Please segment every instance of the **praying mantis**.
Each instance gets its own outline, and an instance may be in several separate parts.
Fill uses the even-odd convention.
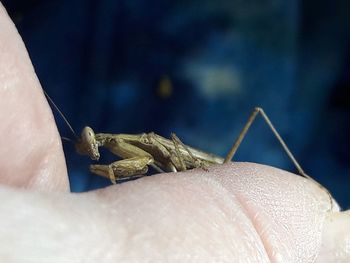
[[[227,156],[223,158],[194,148],[186,145],[172,132],[170,139],[165,138],[152,132],[139,134],[120,134],[96,133],[88,126],[83,129],[81,135],[75,143],[77,153],[88,156],[93,160],[99,160],[100,157],[99,148],[103,147],[122,159],[114,162],[108,165],[102,165],[98,164],[90,165],[90,171],[95,174],[109,178],[114,185],[118,181],[126,178],[139,177],[147,173],[149,166],[159,172],[173,172],[184,171],[195,168],[202,168],[205,170],[213,164],[223,164],[231,161],[254,120],[258,114],[261,114],[272,131],[302,176],[309,178],[302,169],[276,130],[268,117],[262,108],[255,107],[248,120]]]
[[[177,172],[197,168],[201,168],[207,170],[211,165],[231,162],[235,154],[255,119],[260,114],[294,165],[300,175],[312,181],[327,192],[331,201],[331,206],[333,206],[333,199],[329,191],[311,177],[305,173],[272,123],[267,115],[261,107],[255,107],[249,117],[243,128],[225,158],[220,157],[194,148],[184,144],[173,132],[169,139],[165,138],[152,132],[139,134],[123,134],[95,133],[93,129],[87,126],[82,131],[79,138],[76,134],[66,118],[46,92],[44,91],[46,96],[62,117],[76,138],[75,147],[78,154],[85,155],[92,160],[98,161],[100,157],[99,147],[104,147],[121,159],[106,165],[100,164],[94,164],[90,165],[90,171],[97,175],[109,178],[113,184],[126,179],[138,178],[143,176],[148,172],[148,168],[151,167],[158,172]]]

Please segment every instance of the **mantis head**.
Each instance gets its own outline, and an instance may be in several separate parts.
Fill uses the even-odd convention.
[[[96,140],[95,134],[92,128],[91,128],[87,126],[82,130],[81,136],[75,145],[77,152],[82,155],[87,155],[93,160],[97,160],[100,158],[100,154],[98,148],[98,144]]]

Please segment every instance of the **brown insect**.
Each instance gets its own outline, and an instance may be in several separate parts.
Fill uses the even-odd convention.
[[[201,168],[205,169],[214,164],[223,164],[231,161],[245,136],[258,114],[260,114],[296,168],[300,175],[316,183],[329,194],[331,201],[333,200],[327,189],[326,189],[305,173],[287,146],[262,108],[258,107],[254,108],[242,130],[225,158],[220,157],[194,148],[184,144],[173,132],[169,139],[165,138],[152,132],[139,134],[120,134],[96,133],[88,126],[83,129],[79,138],[65,117],[49,96],[45,93],[47,97],[65,121],[77,139],[74,143],[77,152],[82,155],[87,155],[93,160],[99,160],[100,156],[99,147],[103,147],[122,159],[109,164],[96,164],[90,165],[90,172],[110,179],[113,184],[121,180],[140,177],[144,176],[148,172],[148,167],[152,167],[156,172],[173,172],[184,171],[195,168]]]

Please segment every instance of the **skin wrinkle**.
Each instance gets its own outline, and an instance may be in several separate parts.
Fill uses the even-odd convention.
[[[256,220],[259,216],[259,212],[252,213],[247,205],[245,205],[249,202],[243,200],[243,198],[241,198],[237,193],[237,199],[241,205],[243,210],[246,214],[247,216],[250,220],[256,232],[259,237],[264,248],[267,256],[268,257],[270,262],[275,262],[274,258],[269,251],[274,251],[270,249],[269,250],[269,245],[263,233],[267,230],[268,226],[260,226],[259,221],[260,220]],[[258,229],[260,228],[261,230]]]
[[[249,218],[256,232],[259,237],[264,248],[267,256],[268,257],[270,262],[286,262],[284,261],[280,261],[283,259],[275,259],[279,257],[274,251],[269,243],[268,239],[265,234],[271,235],[271,229],[270,225],[263,225],[259,223],[259,219],[260,215],[262,212],[261,211],[257,211],[253,212],[249,207],[249,202],[248,200],[244,200],[244,197],[238,194],[235,194],[237,199],[241,205],[248,218]],[[288,254],[288,257],[292,258],[292,256]],[[284,251],[288,251],[287,249]]]
[[[278,207],[276,205],[274,210],[268,212],[271,213],[272,211],[272,223],[274,220],[273,218],[283,218],[283,214],[282,216],[276,213],[273,212],[276,211],[280,211],[276,208]],[[295,244],[289,244],[293,246],[291,247],[296,247],[295,251],[294,249],[290,250],[295,252],[296,255],[293,255],[298,258],[300,257],[297,257],[299,250],[300,252],[300,247],[299,242],[293,243]],[[289,226],[288,228],[283,224],[278,225],[284,230],[283,232],[287,234],[290,233],[291,233],[290,228]],[[297,211],[298,210],[293,208],[295,206],[292,204],[291,208],[292,208],[290,211],[283,211],[284,213],[286,212],[291,215],[293,215],[295,211]],[[302,183],[298,183],[300,184],[296,184],[296,186],[292,186],[293,189],[294,188],[303,189],[304,187]],[[304,218],[299,216],[294,220],[290,220],[290,221],[295,222],[299,222]],[[279,198],[275,198],[278,200],[282,200],[283,199],[283,195],[282,194]],[[277,240],[273,243],[278,244],[284,244]],[[301,200],[305,199],[305,197],[301,196],[300,198]],[[284,198],[287,200],[289,199],[288,196]],[[287,210],[289,206],[282,205],[284,206],[282,207],[287,207]],[[298,225],[302,225],[303,224],[298,223]],[[271,251],[274,251],[274,249],[271,249]],[[292,193],[294,191],[292,188]],[[306,252],[302,252],[303,254]]]
[[[268,256],[269,262],[276,262],[275,257],[275,255],[270,255],[272,254],[268,252],[274,250],[269,249],[270,245],[264,236],[264,232],[267,231],[268,227],[267,225],[265,226],[260,226],[260,225],[256,219],[259,217],[259,212],[252,213],[248,206],[246,204],[249,202],[240,195],[235,193],[236,198],[239,202],[244,212],[250,220],[252,225],[254,228],[264,248],[267,258]]]
[[[314,244],[319,246],[321,238],[322,226],[326,212],[329,210],[329,202],[328,195],[321,190],[316,184],[297,176],[297,184],[289,186],[288,178],[281,170],[276,169],[279,173],[274,172],[271,176],[274,178],[269,178],[269,169],[272,173],[271,167],[256,165],[248,166],[248,170],[242,172],[241,167],[245,164],[241,163],[235,163],[232,165],[233,175],[235,170],[239,170],[241,176],[237,176],[239,183],[235,184],[236,192],[240,198],[245,197],[241,200],[251,200],[247,203],[250,207],[249,210],[254,211],[262,211],[266,210],[270,216],[265,219],[265,222],[273,222],[277,219],[277,224],[288,222],[289,214],[292,215],[298,212],[296,220],[287,224],[293,228],[274,226],[281,231],[288,237],[290,233],[306,232],[299,228],[308,223],[304,220],[310,220],[315,221],[314,226],[318,226],[309,229],[311,234],[305,241],[305,248],[298,243],[305,238],[302,233],[296,236],[293,247],[295,246],[296,258],[304,258],[305,262],[310,262],[315,257],[315,253],[309,255],[306,251],[315,251],[310,246],[308,240],[315,238]],[[294,199],[288,196],[288,192],[292,195],[294,191],[299,192],[298,189],[303,189],[308,187],[307,196],[301,197],[302,200],[307,198],[309,211],[298,213],[300,198],[291,203],[286,201]],[[273,182],[278,182],[277,178],[279,174],[287,178],[281,182],[281,185],[273,185]],[[312,215],[311,211],[318,211],[321,210],[320,216],[313,215],[313,218],[307,215]],[[292,207],[295,206],[297,208],[289,210],[279,208],[283,207]],[[290,178],[294,180],[295,174],[289,174]],[[285,192],[273,190],[279,188],[284,189]],[[271,203],[271,201],[276,202],[279,199],[280,204]],[[281,219],[280,211],[285,214]],[[302,218],[305,222],[303,224],[299,223]],[[320,198],[320,190],[323,192]],[[266,174],[260,177],[260,174]],[[273,196],[269,195],[273,192]]]
[[[216,199],[218,208],[219,207],[223,207],[222,211],[222,215],[226,215],[230,214],[228,211],[232,210],[233,204],[233,200],[237,200],[240,206],[240,212],[244,212],[243,213],[246,217],[250,219],[250,222],[257,235],[259,236],[259,241],[261,241],[261,244],[265,249],[265,245],[259,234],[254,223],[251,219],[249,214],[245,207],[244,203],[241,202],[239,196],[238,197],[235,193],[229,192],[229,191],[222,182],[220,182],[216,180],[212,177],[206,176],[205,178],[210,185],[210,192],[209,192],[207,188],[208,194],[209,196],[211,192],[214,197],[217,193],[223,194],[221,195],[229,197],[230,202],[227,202],[227,200],[223,200],[223,198],[220,198]],[[264,251],[258,250],[258,251],[262,253],[261,256],[265,257],[269,262],[269,257],[267,252],[266,249]]]
[[[262,246],[264,249],[263,253],[265,258],[266,255],[266,259],[268,262],[272,262],[270,256],[268,252],[268,250],[266,250],[266,244],[265,240],[261,237],[260,230],[259,232],[255,221],[255,219],[254,221],[255,216],[253,217],[249,210],[247,208],[245,204],[242,200],[238,194],[230,192],[227,188],[224,183],[214,179],[216,179],[217,178],[207,177],[206,178],[207,180],[211,182],[215,182],[215,183],[211,185],[214,186],[218,189],[215,189],[218,192],[224,192],[227,196],[231,196],[231,199],[233,199],[237,200],[239,204],[241,209],[240,209],[246,216],[249,219],[252,226],[255,231],[257,236],[258,236]],[[214,193],[214,188],[213,190],[212,188],[213,195]]]

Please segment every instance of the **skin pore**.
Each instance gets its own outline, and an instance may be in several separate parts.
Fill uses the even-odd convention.
[[[0,130],[0,139],[0,199],[0,262],[247,262],[350,262],[350,212],[339,212],[337,205],[331,212],[328,194],[309,180],[272,167],[249,163],[232,163],[211,167],[207,173],[200,169],[182,173],[157,175],[87,193],[70,194],[66,166],[60,138],[50,109],[44,96],[23,42],[4,8],[0,5]]]

